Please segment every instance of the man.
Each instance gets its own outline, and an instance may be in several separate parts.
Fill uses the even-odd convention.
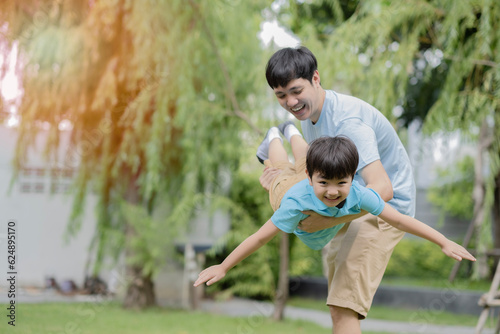
[[[360,184],[373,189],[394,208],[403,214],[414,216],[415,206],[415,186],[409,158],[391,123],[374,107],[359,99],[322,88],[315,56],[305,47],[280,49],[269,59],[266,69],[266,77],[269,84],[282,107],[300,121],[305,139],[309,142],[322,136],[332,136],[343,135],[349,137],[355,144],[359,152],[360,160],[355,178]],[[400,241],[404,234],[377,217],[363,212],[353,217],[327,218],[311,212],[306,213],[311,215],[298,226],[303,230],[312,232],[330,227],[335,224],[346,223],[327,247],[328,281],[329,285],[327,303],[333,320],[333,330],[335,334],[352,334],[361,333],[359,319],[365,319],[395,245]],[[264,188],[268,189],[270,180],[277,174],[278,170],[267,168],[260,180]]]

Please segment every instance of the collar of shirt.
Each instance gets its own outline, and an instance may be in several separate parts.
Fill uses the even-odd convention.
[[[342,208],[334,207],[329,207],[325,204],[319,199],[318,199],[314,193],[313,187],[309,184],[306,186],[314,204],[318,211],[324,212],[330,216],[336,216],[341,210],[347,214],[351,208],[358,206],[360,198],[358,193],[360,185],[357,181],[353,180],[351,188],[348,196],[345,200],[345,202]]]

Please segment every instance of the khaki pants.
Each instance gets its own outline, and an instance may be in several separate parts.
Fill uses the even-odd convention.
[[[327,305],[336,306],[351,309],[358,313],[360,319],[364,319],[370,309],[373,298],[382,278],[394,248],[404,235],[405,233],[393,227],[378,217],[368,214],[345,225],[325,248],[327,248],[328,278],[328,292]]]
[[[280,206],[281,201],[286,192],[294,185],[307,177],[305,172],[306,166],[306,157],[300,159],[294,164],[284,161],[277,164],[271,164],[270,160],[265,160],[264,164],[268,167],[272,167],[277,168],[283,170],[272,182],[270,187],[269,194],[269,199],[272,207],[275,212]]]

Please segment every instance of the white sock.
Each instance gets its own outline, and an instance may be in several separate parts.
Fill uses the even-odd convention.
[[[270,128],[267,136],[268,142],[269,143],[276,138],[280,139],[281,141],[282,142],[283,142],[281,136],[280,137],[280,132],[278,128],[279,127],[273,127],[271,128]]]
[[[292,123],[285,128],[284,133],[285,138],[290,142],[292,136],[297,135],[301,136],[302,138],[302,135],[298,129]]]
[[[270,157],[268,157],[269,153],[269,148],[271,141],[277,138],[283,143],[283,141],[280,135],[280,133],[279,128],[275,127],[271,127],[266,134],[266,136],[262,141],[257,149],[256,155],[259,161],[262,163]]]

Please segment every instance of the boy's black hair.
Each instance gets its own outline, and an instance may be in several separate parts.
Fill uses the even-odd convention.
[[[284,48],[275,52],[266,65],[266,78],[269,85],[273,89],[280,86],[285,88],[291,80],[302,78],[306,79],[312,83],[312,78],[317,68],[317,62],[316,58],[312,52],[304,46],[301,46],[297,48]]]
[[[348,177],[354,177],[359,161],[359,157],[357,149],[355,145],[349,138],[342,136],[334,137],[321,137],[315,140],[311,143],[306,156],[306,166],[310,179],[315,172],[318,172],[322,178],[329,179],[340,179]]]

